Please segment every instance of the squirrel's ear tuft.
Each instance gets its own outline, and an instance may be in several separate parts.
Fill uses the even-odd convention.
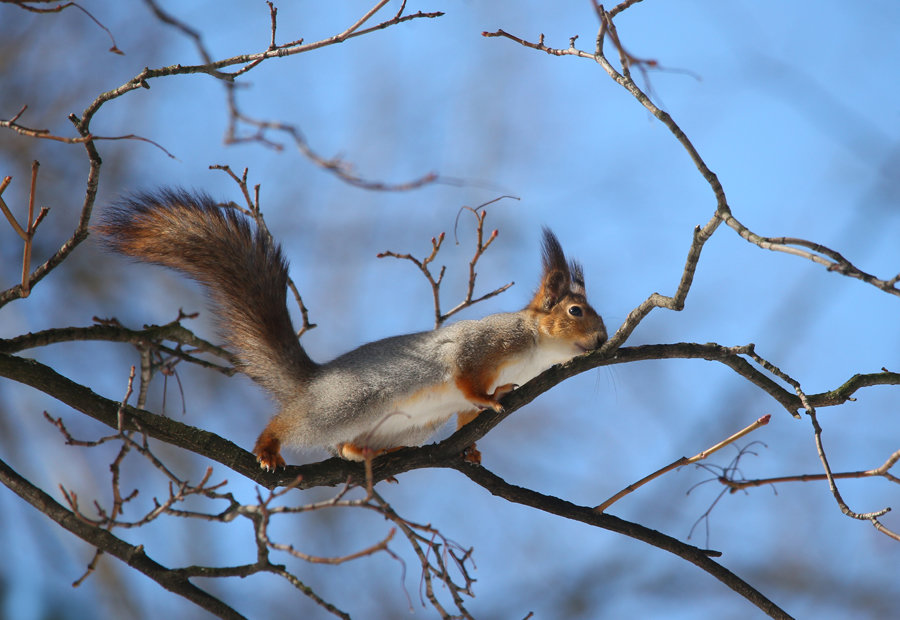
[[[553,271],[558,271],[562,272],[568,276],[569,268],[562,248],[555,234],[549,228],[543,227],[543,271],[545,275]]]
[[[582,265],[575,261],[569,261],[569,268],[571,280],[571,292],[577,294],[585,296],[586,294],[583,270]]]
[[[541,311],[548,312],[566,295],[571,291],[572,281],[569,264],[566,259],[558,239],[546,226],[543,230],[543,272],[540,287],[528,307]]]

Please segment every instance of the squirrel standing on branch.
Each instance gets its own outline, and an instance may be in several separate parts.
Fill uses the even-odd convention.
[[[473,419],[484,408],[502,412],[501,397],[553,365],[600,347],[608,337],[602,319],[586,300],[581,265],[567,261],[556,236],[545,228],[543,242],[543,272],[540,286],[530,303],[519,312],[494,314],[478,320],[464,320],[431,331],[391,337],[364,345],[322,365],[312,361],[298,341],[286,305],[287,265],[280,248],[236,210],[221,206],[205,195],[167,189],[157,193],[135,195],[109,210],[97,230],[111,249],[134,258],[176,269],[207,286],[223,335],[236,354],[240,369],[261,385],[277,400],[281,408],[258,437],[253,451],[263,469],[272,470],[285,464],[280,452],[282,445],[327,447],[346,459],[361,460],[395,448],[421,444],[456,413],[459,427]],[[479,459],[474,448],[468,457]]]

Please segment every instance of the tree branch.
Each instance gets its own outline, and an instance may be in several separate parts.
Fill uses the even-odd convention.
[[[788,411],[794,413],[801,405],[799,398],[777,384],[741,357],[749,347],[725,347],[714,344],[677,343],[669,345],[649,345],[619,349],[612,358],[605,358],[598,352],[579,357],[565,364],[553,367],[502,398],[505,412],[484,411],[473,421],[440,443],[417,448],[404,448],[377,458],[372,466],[375,482],[416,469],[438,466],[445,466],[509,415],[567,378],[600,366],[652,359],[704,359],[723,363],[766,391]],[[349,479],[366,480],[363,465],[336,458],[301,466],[291,466],[271,473],[262,471],[252,454],[218,435],[129,405],[126,409],[126,423],[135,420],[146,434],[219,462],[266,488],[292,484],[298,476],[304,477],[298,488],[340,485]],[[0,375],[41,390],[77,410],[113,428],[117,428],[119,403],[105,398],[36,361],[0,353]],[[836,390],[807,396],[809,402],[818,407],[840,404],[851,398],[856,390],[867,386],[900,384],[900,373],[884,372],[871,375],[856,375]]]

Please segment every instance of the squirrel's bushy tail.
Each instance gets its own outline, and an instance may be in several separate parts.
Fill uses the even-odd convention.
[[[273,394],[282,403],[288,402],[302,389],[317,366],[307,355],[297,340],[286,305],[287,266],[280,247],[261,231],[252,229],[247,218],[235,210],[220,206],[208,196],[177,190],[167,190],[156,193],[136,194],[121,201],[105,213],[101,224],[95,228],[108,248],[142,261],[158,264],[178,270],[205,285],[214,303],[221,330],[238,357],[243,371]]]

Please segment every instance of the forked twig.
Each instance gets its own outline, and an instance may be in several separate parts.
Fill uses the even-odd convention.
[[[466,549],[445,537],[432,526],[414,523],[402,517],[378,494],[374,493],[373,498],[378,511],[397,526],[406,537],[413,549],[422,567],[421,586],[424,590],[424,597],[443,618],[461,618],[473,620],[472,616],[465,606],[463,595],[475,597],[471,589],[475,580],[470,576],[468,564],[472,564],[472,548]],[[445,610],[435,594],[434,585],[435,580],[443,584],[450,593],[454,603],[461,615],[452,615]],[[462,583],[458,583],[453,573],[454,569]],[[420,601],[423,596],[420,589]]]
[[[479,260],[487,249],[499,235],[498,230],[494,229],[485,241],[484,236],[484,223],[487,213],[482,207],[504,197],[500,197],[476,208],[464,207],[460,210],[469,210],[475,215],[477,223],[476,228],[476,248],[473,257],[469,263],[469,275],[466,294],[463,300],[446,313],[441,312],[440,293],[440,288],[447,266],[442,266],[436,278],[428,266],[434,261],[445,238],[445,233],[441,233],[436,237],[431,238],[432,249],[429,255],[421,260],[409,253],[402,254],[391,251],[385,251],[377,254],[378,258],[390,257],[410,261],[421,271],[431,286],[435,319],[434,328],[438,328],[450,317],[462,310],[499,294],[513,286],[514,282],[510,282],[495,289],[477,298],[474,298],[474,289],[477,276],[476,267]]]
[[[691,457],[682,457],[677,460],[636,482],[629,485],[596,507],[596,511],[603,512],[618,500],[636,490],[642,486],[674,469],[703,460],[724,447],[731,444],[760,427],[768,424],[771,416],[767,414],[759,418],[754,422],[729,437]]]
[[[757,479],[738,480],[723,476],[719,478],[719,482],[728,487],[732,493],[743,489],[779,483],[796,482],[822,481],[828,479],[827,474],[823,473],[815,474],[799,474]],[[854,479],[872,477],[882,477],[896,484],[900,484],[900,479],[889,471],[900,459],[900,449],[891,455],[882,465],[876,468],[851,472],[844,472],[832,473],[832,479]]]
[[[88,132],[76,137],[67,137],[54,134],[49,129],[39,129],[25,126],[16,122],[29,106],[25,104],[13,118],[6,120],[0,120],[0,128],[8,128],[23,136],[54,141],[66,144],[85,144],[96,141],[136,140],[148,143],[163,151],[170,159],[177,159],[174,155],[156,141],[134,134],[129,134],[117,136],[100,136]],[[74,114],[70,114],[67,118],[77,126],[81,120]]]
[[[257,184],[253,187],[254,191],[252,198],[250,193],[248,181],[248,168],[244,168],[240,177],[227,165],[210,165],[209,169],[223,171],[238,184],[245,201],[246,209],[232,203],[228,205],[238,208],[247,215],[253,217],[258,227],[269,239],[274,246],[275,241],[267,227],[260,206],[259,194],[261,185]],[[315,328],[317,324],[309,322],[309,310],[305,305],[299,292],[293,280],[289,277],[287,283],[289,289],[292,293],[301,315],[302,324],[297,333],[298,338],[308,331]]]
[[[72,7],[77,8],[89,18],[98,26],[106,32],[110,39],[112,44],[108,51],[120,55],[125,55],[117,46],[112,32],[105,26],[93,15],[79,4],[72,1],[58,4],[51,7],[42,7],[32,6],[28,1],[17,1],[12,3],[27,11],[38,13],[55,13],[60,12],[67,8]]]
[[[12,177],[6,176],[0,184],[0,208],[15,231],[23,240],[24,244],[21,283],[21,297],[27,297],[30,293],[30,270],[33,239],[37,228],[49,211],[48,207],[42,207],[35,219],[34,213],[37,173],[40,163],[36,160],[32,162],[32,171],[26,223],[24,229],[19,223],[2,197],[3,192],[11,182]]]

